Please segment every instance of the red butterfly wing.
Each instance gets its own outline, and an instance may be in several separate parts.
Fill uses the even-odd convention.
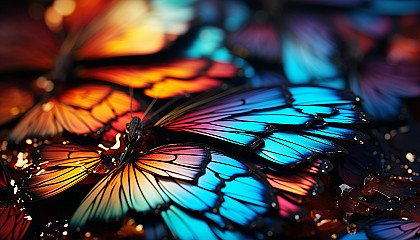
[[[23,69],[40,70],[51,69],[54,64],[54,60],[59,51],[59,45],[57,41],[42,21],[33,19],[20,5],[19,8],[8,7],[2,6],[0,13],[0,71],[10,71]]]
[[[3,189],[9,187],[10,187],[10,177],[9,173],[3,163],[1,159],[0,162],[0,188]]]
[[[25,209],[23,209],[16,205],[12,206],[7,205],[3,202],[0,202],[0,239],[9,240],[17,240],[22,239],[26,231],[27,230],[32,219],[28,214]]]

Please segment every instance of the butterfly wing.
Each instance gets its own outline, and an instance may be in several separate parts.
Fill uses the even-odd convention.
[[[16,118],[22,114],[28,109],[33,106],[35,100],[33,94],[29,91],[23,89],[13,85],[7,84],[2,82],[0,85],[0,125],[4,124]]]
[[[29,176],[25,181],[25,187],[23,188],[27,194],[31,197],[31,200],[37,200],[47,198],[57,194],[71,187],[84,179],[98,167],[102,160],[100,154],[87,148],[77,145],[50,144],[52,145],[46,145],[37,150],[39,154],[35,169],[29,172]]]
[[[223,45],[224,37],[223,31],[214,27],[203,27],[190,32],[175,52],[168,55],[164,55],[158,60],[152,58],[143,64],[127,66],[112,66],[87,68],[78,73],[82,78],[102,80],[136,88],[146,88],[144,91],[145,95],[155,98],[167,98],[188,93],[195,93],[221,86],[224,80],[237,76],[238,68],[243,68],[245,64],[231,54]]]
[[[109,86],[103,85],[85,85],[67,90],[60,96],[51,98],[49,101],[40,103],[36,105],[24,115],[22,120],[16,125],[9,136],[9,140],[18,142],[27,137],[42,137],[53,136],[61,133],[65,130],[77,134],[93,134],[104,128],[110,122],[116,120],[117,117],[130,111],[130,106],[131,98],[126,94]],[[132,105],[134,111],[138,110],[140,107],[137,101],[133,100]]]
[[[29,70],[40,70],[51,69],[54,64],[54,60],[59,51],[59,45],[57,40],[41,20],[36,20],[29,15],[27,9],[21,6],[7,6],[7,4],[2,4],[0,16],[0,71]],[[25,32],[21,30],[25,28]]]
[[[209,148],[195,145],[183,145],[179,144],[165,146],[154,149],[130,162],[114,170],[97,184],[85,198],[71,219],[70,225],[74,227],[82,227],[87,221],[96,220],[108,220],[118,218],[125,214],[130,209],[140,212],[154,212],[175,205],[195,212],[208,213],[217,213],[229,222],[245,226],[251,226],[256,220],[258,216],[262,215],[271,209],[274,202],[270,195],[268,186],[244,164],[219,152]]]
[[[378,119],[385,119],[396,116],[400,113],[400,108],[402,104],[402,98],[412,97],[416,97],[420,95],[420,89],[419,85],[420,79],[419,74],[419,70],[416,66],[401,64],[393,65],[381,60],[368,60],[365,65],[364,68],[359,71],[358,76],[353,75],[350,82],[350,88],[357,94],[365,100],[364,109]]]
[[[9,200],[7,195],[10,193],[9,191],[13,186],[11,182],[11,177],[9,172],[1,159],[0,164],[0,190],[1,194],[0,199],[0,238],[7,240],[18,240],[22,239],[25,233],[29,226],[31,219],[26,210],[18,204],[9,204],[10,198]],[[4,194],[2,190],[7,190]]]
[[[291,83],[295,84],[299,84],[311,82],[315,82],[320,85],[338,88],[344,88],[345,83],[340,76],[343,76],[338,64],[339,49],[338,42],[332,28],[327,24],[325,19],[317,15],[305,13],[295,13],[287,16],[285,24],[285,29],[282,35],[282,60],[285,74]]]
[[[262,157],[277,164],[293,164],[300,161],[311,159],[315,153],[330,155],[346,151],[335,143],[333,139],[340,139],[347,140],[355,137],[356,131],[346,129],[339,126],[354,123],[360,123],[365,121],[358,111],[354,111],[355,97],[338,90],[319,87],[294,86],[287,89],[279,87],[262,88],[231,94],[206,103],[198,103],[170,113],[154,125],[176,131],[188,132],[207,136],[235,144],[252,148]],[[316,126],[323,123],[329,124],[332,128],[327,127],[320,129]],[[315,127],[311,130],[311,125]]]
[[[153,63],[143,66],[117,66],[99,67],[86,69],[81,72],[81,77],[93,79],[98,79],[136,88],[147,88],[144,92],[146,95],[154,98],[166,98],[189,93],[195,93],[219,86],[222,84],[221,78],[227,78],[236,76],[237,67],[231,63],[217,62],[206,59],[195,59],[175,58],[175,59]]]
[[[210,217],[206,218],[195,216],[180,208],[175,206],[170,206],[168,210],[161,212],[162,217],[170,230],[173,236],[177,239],[254,239],[249,235],[245,235],[240,231],[236,228],[234,231],[223,228],[223,222],[220,226],[217,222],[212,222],[212,218],[220,218],[220,216],[214,214]]]
[[[400,240],[417,238],[420,237],[420,223],[418,222],[399,220],[401,219],[382,219],[368,225],[366,232],[368,236],[372,238],[389,239],[395,239]]]
[[[271,22],[249,22],[234,32],[230,34],[228,39],[228,43],[231,47],[232,51],[239,56],[246,58],[246,57],[258,59],[266,60],[274,62],[279,62],[281,58],[282,51],[281,46],[281,39],[278,27]]]
[[[11,206],[5,203],[0,201],[0,238],[6,240],[18,240],[22,239],[27,230],[32,219],[28,214],[26,210],[22,208],[17,205]]]
[[[81,59],[93,59],[137,55],[143,55],[155,53],[161,50],[169,43],[173,41],[188,30],[189,24],[194,17],[193,0],[180,1],[156,0],[149,1],[145,0],[139,0],[137,1],[77,1],[75,9],[71,15],[64,17],[64,24],[69,32],[69,36],[64,45],[68,44],[70,48],[75,49],[77,57]]]
[[[295,168],[289,169],[285,172],[280,173],[266,170],[264,171],[271,186],[277,190],[277,199],[279,203],[279,212],[281,216],[289,219],[298,220],[307,215],[307,211],[304,207],[304,199],[307,197],[316,197],[322,192],[324,188],[321,182],[316,175],[323,174],[332,170],[332,165],[328,160],[320,159],[319,158]]]
[[[367,140],[364,144],[352,145],[345,146],[349,150],[349,155],[344,156],[336,160],[337,165],[337,169],[340,176],[343,181],[347,184],[351,186],[363,186],[365,178],[370,174],[376,173],[379,169],[381,159],[380,155],[380,150]]]
[[[380,220],[367,221],[354,224],[353,225],[357,230],[356,234],[348,233],[348,230],[344,230],[338,233],[338,235],[343,235],[339,239],[376,239],[390,240],[393,239],[400,240],[417,239],[420,234],[420,224],[419,222],[400,220],[402,219],[378,219]]]
[[[4,165],[2,161],[0,161],[0,189],[5,189],[9,187],[10,187],[10,179],[11,179],[10,175],[8,171]]]

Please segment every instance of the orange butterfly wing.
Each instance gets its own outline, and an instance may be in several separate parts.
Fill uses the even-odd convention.
[[[221,85],[223,83],[216,78],[226,78],[235,76],[238,68],[233,64],[213,61],[206,59],[186,59],[178,58],[161,63],[154,63],[143,67],[135,66],[115,66],[91,68],[83,70],[80,74],[83,78],[99,79],[135,88],[149,88],[144,91],[145,95],[155,98],[166,98],[187,93],[194,93],[210,89]]]
[[[173,41],[180,35],[184,34],[188,29],[190,20],[194,17],[194,11],[188,2],[184,3],[168,2],[164,4],[157,1],[138,0],[136,1],[77,1],[75,10],[71,15],[64,17],[64,21],[65,25],[69,31],[69,38],[72,43],[78,58],[85,59],[91,59],[115,57],[119,56],[142,55],[156,53],[165,47],[169,42]]]
[[[36,200],[49,197],[59,193],[65,190],[86,178],[90,173],[94,172],[102,160],[99,153],[95,152],[90,149],[76,145],[71,145],[53,144],[51,145],[46,145],[39,150],[40,156],[40,161],[36,164],[40,168],[30,172],[25,188],[26,192],[31,196],[32,200]]]
[[[77,134],[85,134],[94,133],[102,129],[112,120],[130,111],[130,105],[131,99],[128,95],[109,86],[103,85],[95,85],[91,84],[82,86],[68,90],[58,97],[53,97],[47,101],[38,104],[25,114],[23,118],[15,127],[9,136],[9,140],[18,142],[27,137],[42,137],[53,136],[61,133],[65,130]],[[133,110],[137,110],[141,107],[138,102],[133,100],[132,106]]]

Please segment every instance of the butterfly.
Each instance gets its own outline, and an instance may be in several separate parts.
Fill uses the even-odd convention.
[[[400,240],[411,239],[415,239],[419,238],[420,234],[420,223],[412,221],[407,221],[399,219],[381,219],[377,220],[374,220],[361,223],[352,224],[351,229],[354,229],[350,232],[347,230],[341,232],[341,238],[334,234],[330,239],[367,239],[396,239]]]
[[[202,215],[214,207],[218,208],[218,192],[222,191],[226,210],[219,209],[211,219],[221,228],[222,222],[214,219],[224,219],[232,225],[247,226],[254,225],[256,219],[278,207],[282,216],[298,219],[304,197],[317,194],[321,183],[309,174],[323,172],[330,165],[322,158],[346,152],[337,143],[337,139],[348,141],[357,141],[357,131],[342,127],[367,121],[362,115],[353,108],[357,101],[355,97],[343,92],[327,88],[303,86],[279,86],[229,92],[183,104],[157,121],[142,121],[134,117],[128,126],[128,136],[125,141],[127,146],[124,152],[119,158],[120,165],[114,168],[91,190],[74,215],[72,225],[79,228],[88,221],[119,218],[130,209],[136,212],[152,212],[158,209],[163,218],[164,210],[171,206],[180,207],[188,216],[197,211]],[[52,195],[80,180],[95,169],[96,163],[102,161],[99,153],[76,145],[46,145],[39,164],[41,170],[30,177],[29,191],[40,196]],[[156,131],[154,135],[177,136],[180,140],[183,133],[192,141],[201,144],[184,143],[166,144],[144,151],[135,150],[134,143],[142,139],[150,128]],[[269,182],[259,175],[260,170],[249,171],[250,167],[241,162],[242,157],[267,168],[263,171],[270,171]],[[220,181],[208,176],[211,171],[218,176],[233,174],[229,177],[221,177],[226,180],[230,179],[232,183],[225,182],[223,188],[218,189],[208,181]],[[296,169],[296,174],[282,175],[282,169],[291,165],[306,166],[300,171]],[[220,169],[211,167],[220,156]],[[279,191],[277,199],[271,194],[273,186]],[[223,152],[232,152],[232,149],[241,149],[231,157]],[[227,191],[226,186],[240,185],[231,191]],[[271,201],[260,200],[267,194],[271,196]],[[183,158],[189,159],[190,165],[183,166]],[[240,168],[243,173],[233,177]],[[108,209],[115,209],[111,211],[104,211],[106,205]],[[204,175],[197,173],[206,169]],[[205,160],[206,156],[211,156],[210,160]],[[204,197],[208,200],[196,200]],[[145,190],[149,194],[141,194]],[[231,203],[230,198],[236,199]]]
[[[201,91],[221,85],[223,78],[229,78],[236,75],[237,69],[235,65],[229,62],[214,61],[205,57],[204,54],[194,58],[178,53],[164,56],[164,61],[159,57],[152,57],[142,60],[131,58],[127,60],[116,61],[115,57],[150,55],[160,51],[185,32],[193,15],[191,1],[166,4],[160,1],[115,1],[111,2],[93,1],[88,3],[77,2],[73,14],[63,16],[63,30],[66,34],[64,40],[60,43],[44,22],[34,19],[26,12],[11,5],[6,5],[0,27],[2,46],[0,50],[4,59],[0,68],[2,72],[15,71],[31,71],[35,73],[22,76],[13,72],[7,73],[6,77],[12,76],[13,82],[17,79],[37,79],[33,81],[18,81],[13,87],[13,91],[9,91],[10,84],[2,85],[1,96],[5,99],[18,99],[13,102],[3,100],[0,104],[0,111],[4,113],[0,119],[0,123],[4,124],[26,113],[11,135],[10,140],[18,142],[27,137],[45,137],[55,135],[65,130],[79,134],[95,132],[101,129],[109,118],[89,113],[94,105],[100,105],[110,100],[106,94],[114,91],[105,86],[97,87],[104,98],[94,95],[91,87],[81,86],[76,83],[87,82],[79,78],[99,79],[128,86],[146,88],[145,94],[154,97],[167,98],[172,96]],[[83,106],[70,99],[72,94],[78,94],[84,92],[92,106]],[[89,119],[87,124],[73,117],[75,112],[81,113]],[[126,103],[112,109],[122,113],[126,111]],[[122,62],[126,65],[114,68],[108,65]],[[32,29],[24,33],[15,29]],[[36,117],[47,121],[33,121]],[[134,14],[129,9],[140,9]],[[85,68],[93,65],[97,68]],[[128,98],[122,97],[122,103]],[[77,89],[65,90],[70,87]],[[79,107],[88,112],[81,111]],[[91,12],[92,7],[95,11]]]
[[[10,174],[7,169],[4,165],[2,161],[0,161],[0,190],[1,194],[0,201],[0,238],[10,240],[22,239],[29,226],[32,219],[28,213],[26,209],[16,202],[13,197],[13,193],[15,188],[14,184],[14,180],[12,180]]]

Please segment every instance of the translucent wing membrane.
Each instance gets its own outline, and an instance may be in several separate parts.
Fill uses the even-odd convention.
[[[9,136],[9,140],[20,141],[27,137],[42,137],[53,136],[61,133],[65,130],[77,134],[82,134],[95,133],[105,127],[111,120],[115,120],[120,115],[122,115],[130,111],[130,104],[131,100],[129,96],[122,92],[105,85],[84,85],[79,87],[68,90],[61,95],[50,99],[46,102],[39,103],[24,115],[22,120],[16,125]],[[134,99],[132,105],[134,110],[139,109],[139,104]]]
[[[98,167],[102,160],[100,154],[89,149],[78,145],[71,145],[53,144],[51,145],[45,145],[39,149],[39,159],[36,164],[36,168],[29,172],[29,176],[26,180],[24,189],[30,196],[32,200],[37,200],[49,197],[59,193],[78,183],[84,179]]]
[[[190,209],[188,211],[210,214],[217,213],[218,218],[225,219],[217,224],[221,224],[217,228],[224,228],[225,221],[246,226],[251,226],[259,216],[269,211],[275,204],[272,198],[267,184],[263,181],[244,164],[236,160],[209,148],[195,145],[167,145],[152,150],[131,160],[127,163],[114,170],[97,184],[85,198],[69,223],[74,227],[82,227],[86,221],[97,220],[111,220],[125,215],[129,209],[139,212],[153,212],[160,209],[168,227],[178,235],[183,227],[172,225],[181,219],[185,220],[192,218],[178,208]],[[190,227],[197,223],[188,223]],[[196,234],[187,232],[183,234]],[[188,231],[196,231],[194,228]]]
[[[337,90],[320,87],[292,86],[287,89],[279,87],[261,88],[231,94],[207,103],[196,104],[194,109],[188,106],[170,113],[154,125],[177,131],[190,132],[215,138],[239,145],[253,147],[259,155],[277,164],[292,164],[305,160],[314,158],[315,154],[331,155],[347,151],[335,143],[335,139],[348,140],[358,140],[364,136],[356,131],[342,128],[351,123],[361,123],[366,121],[362,114],[353,108],[358,100],[353,95]],[[290,125],[297,126],[290,129]],[[282,131],[287,128],[292,130]]]

